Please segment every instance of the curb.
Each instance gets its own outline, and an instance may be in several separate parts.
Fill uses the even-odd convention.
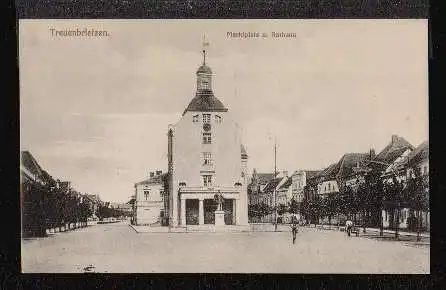
[[[329,231],[335,230],[344,231],[344,227],[339,227],[339,229],[335,228],[335,226],[332,227],[334,228],[317,227],[305,226],[311,229],[322,230],[331,230]],[[400,231],[399,234],[401,236],[411,236],[416,237],[417,235],[416,233],[406,232]],[[366,233],[369,232],[379,232],[380,230],[381,229],[371,228],[366,228]],[[395,234],[395,231],[385,230],[382,232],[390,234]],[[423,238],[429,238],[430,240],[430,235],[427,235],[422,233],[419,235]],[[362,226],[360,229],[361,232],[359,233],[362,233]]]

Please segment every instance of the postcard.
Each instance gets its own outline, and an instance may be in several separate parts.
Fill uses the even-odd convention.
[[[221,19],[81,20],[20,19],[19,24],[20,120],[22,239],[22,273],[305,273],[430,274],[430,241],[428,103],[428,24],[426,19],[300,20]]]

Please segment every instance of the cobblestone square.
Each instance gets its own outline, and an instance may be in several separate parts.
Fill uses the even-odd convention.
[[[22,273],[80,273],[84,272],[117,273],[398,273],[421,274],[430,273],[430,246],[416,246],[401,242],[390,242],[361,237],[347,237],[344,232],[318,230],[311,228],[301,228],[298,234],[296,244],[292,245],[291,232],[251,232],[229,233],[136,233],[127,223],[96,225],[74,231],[59,233],[46,238],[24,240],[22,244]]]

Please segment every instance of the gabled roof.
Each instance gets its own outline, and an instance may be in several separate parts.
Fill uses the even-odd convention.
[[[428,160],[429,158],[429,143],[430,142],[426,141],[422,143],[413,151],[411,153],[409,156],[409,164],[414,165],[419,163],[425,160]]]
[[[157,175],[136,183],[135,182],[135,186],[139,185],[150,184],[163,184],[164,178],[167,174],[168,173],[162,173],[164,174]]]
[[[259,185],[263,185],[267,184],[270,180],[274,178],[274,174],[272,173],[258,173],[254,170],[252,177],[253,178],[257,178],[258,182]]]
[[[187,107],[183,113],[183,116],[187,111],[194,112],[227,112],[228,110],[219,99],[216,98],[211,90],[201,90],[196,92],[196,96],[192,99]]]
[[[409,149],[413,150],[414,148],[410,143],[403,138],[395,135],[393,137],[392,135],[392,140],[375,158],[375,160],[388,164],[392,163],[408,149]]]
[[[275,178],[271,180],[267,183],[267,184],[263,190],[263,192],[270,192],[274,191],[277,186],[282,180],[284,178]]]
[[[320,177],[326,179],[330,179],[335,178],[337,173],[339,170],[339,162],[338,162],[330,165],[319,173],[317,176],[314,177],[318,178]]]
[[[307,180],[312,178],[321,172],[321,170],[303,170],[305,171]]]
[[[289,177],[279,188],[280,189],[286,189],[290,187],[292,183],[292,178]]]
[[[42,176],[44,171],[37,162],[30,152],[25,150],[21,152],[21,165],[26,168],[26,169],[37,177],[42,178]]]
[[[339,170],[336,175],[337,178],[344,178],[350,176],[354,174],[354,168],[358,167],[361,168],[365,166],[366,166],[370,159],[370,155],[367,153],[348,153],[343,156],[339,162]]]
[[[325,180],[332,180],[340,178],[345,178],[354,174],[354,169],[359,165],[359,167],[363,167],[367,165],[369,161],[369,153],[345,153],[337,163],[333,163],[328,167],[318,174],[316,173],[313,178],[317,178],[319,177]]]

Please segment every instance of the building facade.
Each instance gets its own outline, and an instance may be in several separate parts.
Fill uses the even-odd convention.
[[[370,166],[375,170],[378,170],[384,183],[392,183],[394,177],[405,186],[405,183],[407,179],[407,171],[409,157],[415,148],[405,139],[397,135],[392,135],[391,141],[376,157],[372,162],[374,166]],[[399,221],[398,227],[404,229],[408,227],[408,219],[410,216],[410,208],[404,207],[397,211],[383,210],[382,213],[383,226],[393,228],[397,226],[395,220]]]
[[[216,208],[215,195],[220,194],[224,197],[225,225],[248,225],[247,171],[247,153],[242,143],[241,129],[222,102],[214,96],[212,88],[212,69],[205,63],[205,51],[203,63],[196,72],[196,94],[184,111],[180,120],[174,125],[170,125],[168,131],[168,161],[169,223],[172,227],[191,225],[214,224],[214,213]]]
[[[407,179],[414,178],[418,178],[422,180],[423,188],[425,192],[426,198],[429,201],[429,143],[430,142],[426,141],[422,143],[412,151],[408,159],[407,174]],[[430,231],[430,213],[428,205],[427,208],[421,212],[421,227],[423,230]],[[410,216],[415,218],[416,215],[412,210]]]
[[[261,203],[260,200],[265,187],[274,177],[274,173],[257,173],[256,169],[253,169],[252,178],[251,176],[250,182],[248,186],[248,202],[250,205],[257,204]]]
[[[166,178],[166,174],[162,174],[160,170],[155,172],[151,172],[149,178],[135,184],[135,194],[136,198],[135,203],[135,212],[134,223],[137,225],[161,225],[162,219],[165,215],[165,204],[164,200],[165,196],[165,192],[163,179]]]

